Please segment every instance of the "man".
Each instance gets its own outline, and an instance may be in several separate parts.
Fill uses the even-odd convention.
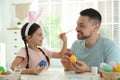
[[[109,63],[111,61],[115,61],[116,63],[120,63],[120,50],[118,46],[111,40],[104,37],[99,34],[98,35],[98,31],[100,27],[102,18],[101,19],[101,14],[97,11],[95,9],[89,8],[90,9],[86,9],[80,12],[80,15],[78,19],[76,28],[77,34],[78,41],[77,39],[73,44],[70,51],[70,49],[68,49],[66,50],[61,60],[61,61],[63,65],[65,70],[73,70],[78,73],[89,72],[91,71],[91,67],[94,66],[99,67],[100,63]],[[72,54],[76,56],[77,58],[77,62],[75,63],[71,63],[69,59]]]

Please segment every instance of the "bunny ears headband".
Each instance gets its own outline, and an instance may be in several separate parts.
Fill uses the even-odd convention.
[[[28,32],[32,24],[36,22],[40,17],[43,11],[43,7],[41,10],[40,9],[38,13],[35,13],[35,11],[30,11],[29,14],[29,21],[30,21],[26,28],[25,32],[25,36],[28,36]]]

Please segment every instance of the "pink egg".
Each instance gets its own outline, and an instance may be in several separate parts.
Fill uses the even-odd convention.
[[[114,68],[117,66],[115,62],[114,61],[110,61],[108,64]]]

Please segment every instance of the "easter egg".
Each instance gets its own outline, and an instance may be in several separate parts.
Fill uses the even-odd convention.
[[[120,80],[120,78],[117,78],[117,80]]]
[[[45,60],[41,60],[39,64],[40,68],[41,66],[45,66],[46,65],[46,61]]]
[[[119,64],[114,68],[115,72],[120,72],[120,64]]]
[[[108,64],[112,66],[114,68],[117,66],[115,62],[114,61],[110,61]]]
[[[2,70],[0,70],[0,76],[2,74]]]
[[[112,66],[108,65],[104,65],[103,68],[103,70],[108,72],[112,72],[113,70]]]
[[[0,70],[1,70],[3,74],[5,71],[4,67],[0,66]]]
[[[71,55],[70,58],[70,62],[75,63],[76,63],[77,59],[74,55]]]
[[[103,69],[103,66],[108,64],[104,63],[100,63],[100,69]]]

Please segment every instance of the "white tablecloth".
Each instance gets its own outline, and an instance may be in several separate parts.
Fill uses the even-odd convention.
[[[95,75],[90,73],[78,74],[77,74],[72,71],[70,71],[64,72],[63,68],[49,68],[48,70],[43,72],[43,73],[38,74],[40,75],[27,75],[23,74],[25,75],[22,74],[21,80],[100,80],[99,75]]]

